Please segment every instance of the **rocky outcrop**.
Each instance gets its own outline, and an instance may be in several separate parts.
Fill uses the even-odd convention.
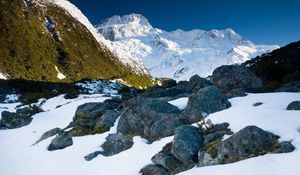
[[[143,175],[169,175],[168,171],[164,168],[162,166],[156,165],[149,165],[145,166],[145,167],[141,169],[140,173]]]
[[[181,115],[181,118],[187,123],[193,123],[199,121],[204,118],[209,114],[229,108],[231,105],[227,100],[216,87],[212,86],[208,86],[199,90],[199,91],[189,96],[188,104],[186,108]]]
[[[177,84],[176,80],[170,79],[166,80],[163,80],[161,84],[162,87],[165,88],[170,88],[176,86]]]
[[[181,121],[179,116],[180,110],[176,107],[166,102],[160,101],[152,98],[138,97],[124,102],[124,109],[118,122],[117,131],[125,135],[131,135],[135,136],[138,135],[143,137],[151,141],[157,140],[157,139],[172,135],[174,132],[176,127],[182,125],[182,121]]]
[[[300,101],[295,101],[291,102],[287,107],[287,110],[300,110]]]
[[[218,87],[223,93],[227,93],[232,90],[235,89],[241,89],[247,92],[259,92],[263,91],[264,87],[263,86],[262,80],[260,79],[245,66],[241,65],[225,65],[215,69],[211,78],[212,81],[214,85]]]

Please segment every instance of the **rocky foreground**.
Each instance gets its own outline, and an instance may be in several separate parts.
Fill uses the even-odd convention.
[[[211,122],[210,117],[217,114],[228,111],[232,108],[231,98],[245,96],[249,93],[266,92],[262,81],[244,66],[233,65],[217,68],[209,79],[202,78],[196,75],[191,77],[190,81],[180,81],[168,80],[162,81],[161,86],[155,86],[145,90],[138,90],[117,84],[107,84],[107,86],[93,86],[85,84],[80,84],[78,93],[68,93],[61,97],[65,103],[43,99],[38,100],[38,102],[27,105],[20,104],[13,109],[8,105],[1,107],[2,115],[0,122],[0,137],[7,138],[1,133],[8,133],[12,128],[16,131],[32,127],[39,127],[40,135],[36,135],[30,145],[35,147],[45,143],[49,155],[57,155],[63,151],[67,151],[76,145],[76,139],[94,136],[103,139],[101,148],[93,148],[84,154],[80,153],[82,159],[88,163],[103,159],[125,154],[130,150],[135,150],[136,137],[142,137],[148,146],[155,145],[168,138],[168,142],[164,143],[147,161],[153,163],[140,165],[138,172],[145,175],[155,175],[176,174],[193,168],[232,163],[258,156],[269,154],[287,153],[295,151],[294,138],[284,137],[283,141],[279,133],[273,133],[258,126],[256,120],[240,128],[232,125],[229,121]],[[62,122],[53,127],[48,116],[49,124],[46,129],[33,122],[38,115],[51,115],[51,111],[62,110],[71,103],[77,103],[83,92],[88,93],[90,89],[94,90],[100,87],[96,93],[101,93],[101,102],[82,98],[86,103],[78,104],[68,110],[75,111],[74,115],[71,121]],[[300,109],[299,101],[293,101],[286,105],[283,110],[293,112]],[[295,89],[299,93],[299,82],[294,82],[282,87],[278,91],[290,85],[289,89]],[[265,105],[263,101],[257,101],[250,106],[255,109]],[[132,164],[140,159],[133,159]],[[231,118],[236,118],[234,112]],[[234,121],[244,120],[242,118]],[[147,150],[146,145],[143,149]]]

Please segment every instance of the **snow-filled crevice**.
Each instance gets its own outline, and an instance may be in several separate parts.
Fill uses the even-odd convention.
[[[47,30],[50,34],[53,39],[57,42],[60,42],[59,36],[59,32],[56,30],[56,26],[53,20],[48,16],[47,15],[45,22],[45,26]]]

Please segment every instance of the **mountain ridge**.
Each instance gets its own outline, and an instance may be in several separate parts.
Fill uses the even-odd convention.
[[[210,75],[215,68],[224,64],[240,64],[256,56],[273,50],[280,47],[276,45],[256,45],[239,35],[231,28],[220,30],[215,29],[207,31],[199,29],[195,29],[190,31],[184,31],[179,29],[169,32],[153,27],[143,15],[133,13],[128,15],[120,16],[116,16],[102,20],[100,24],[94,26],[107,40],[111,41],[109,48],[119,57],[121,62],[132,67],[140,67],[140,70],[144,66],[150,73],[153,77],[164,77],[173,78],[177,80],[186,80],[194,74],[198,74],[205,77]],[[131,63],[133,59],[136,64]],[[195,64],[200,66],[196,68]]]

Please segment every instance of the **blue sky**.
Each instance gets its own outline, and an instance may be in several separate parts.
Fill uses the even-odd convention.
[[[88,17],[93,24],[97,24],[101,20],[114,15],[123,15],[133,13],[139,13],[147,17],[151,24],[155,27],[170,31],[177,29],[189,30],[194,29],[203,29],[205,30],[231,28],[241,35],[257,44],[277,44],[281,46],[294,41],[300,40],[300,0],[69,0],[73,3]]]

